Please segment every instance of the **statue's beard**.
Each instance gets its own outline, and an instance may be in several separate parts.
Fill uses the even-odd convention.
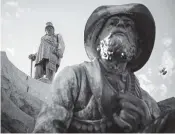
[[[102,40],[100,43],[102,46],[100,50],[101,57],[104,59],[111,61],[119,61],[128,62],[132,60],[135,57],[137,48],[136,47],[136,43],[137,43],[135,38],[130,36],[128,36],[122,33],[117,33],[115,34],[111,34]]]

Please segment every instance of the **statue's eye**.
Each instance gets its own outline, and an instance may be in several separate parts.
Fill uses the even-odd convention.
[[[115,24],[118,24],[120,20],[119,19],[115,19]]]
[[[111,22],[110,25],[113,26],[114,26],[114,22]]]
[[[126,27],[133,26],[134,25],[132,21],[130,20],[124,20],[125,25]]]
[[[119,19],[115,19],[113,22],[113,25],[117,25],[119,23]]]

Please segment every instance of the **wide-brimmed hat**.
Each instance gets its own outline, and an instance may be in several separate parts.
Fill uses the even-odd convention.
[[[47,27],[52,27],[54,30],[54,27],[52,23],[53,22],[47,22],[46,24],[45,31]]]
[[[84,34],[84,43],[86,52],[89,58],[92,60],[99,57],[99,53],[97,51],[97,45],[99,44],[98,39],[100,32],[104,26],[105,23],[110,17],[118,15],[126,15],[126,16],[131,18],[135,23],[136,29],[138,33],[139,38],[142,42],[141,41],[138,45],[141,51],[140,52],[132,61],[128,63],[128,67],[130,67],[133,72],[138,70],[144,66],[144,65],[148,60],[151,54],[154,45],[155,37],[155,23],[151,13],[150,12],[147,7],[141,4],[133,3],[131,4],[119,5],[105,6],[101,6],[96,9],[91,15],[88,20],[85,27]]]

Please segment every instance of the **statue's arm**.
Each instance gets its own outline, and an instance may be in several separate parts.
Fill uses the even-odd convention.
[[[67,67],[57,75],[53,82],[51,94],[50,96],[50,100],[48,101],[47,105],[44,105],[42,109],[37,118],[34,131],[35,132],[43,133],[44,132],[50,132],[54,133],[59,132],[66,132],[66,131],[69,126],[71,122],[72,116],[73,114],[74,104],[76,100],[79,90],[77,83],[77,79],[75,75],[75,73],[71,67]]]
[[[61,34],[57,34],[58,38],[57,36],[58,40],[58,44],[59,42],[58,46],[58,50],[57,53],[58,51],[57,55],[60,57],[58,58],[62,58],[65,50],[65,44],[63,38]]]
[[[35,61],[37,54],[38,53],[33,53],[35,54],[30,54],[28,57],[30,60]]]
[[[28,57],[30,60],[35,61],[37,56],[38,52],[36,52],[34,53],[29,55]],[[40,45],[37,47],[39,47],[38,50],[39,51],[41,47],[42,44],[43,46],[43,43],[42,43],[45,37],[44,35],[43,37],[41,37]]]

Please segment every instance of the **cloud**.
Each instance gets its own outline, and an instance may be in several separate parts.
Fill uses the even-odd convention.
[[[139,74],[138,76],[139,80],[143,81],[147,83],[151,83],[151,82],[147,77],[145,74]]]
[[[147,76],[144,74],[139,74],[138,76],[141,88],[149,93],[156,101],[161,100],[166,98],[166,93],[167,95],[168,90],[167,86],[164,84],[160,84],[162,83],[155,85],[157,84],[153,84],[153,82],[149,80]]]
[[[18,2],[16,1],[9,1],[5,3],[7,5],[13,7],[18,7]]]
[[[15,51],[14,48],[6,48],[6,49],[13,57],[15,55]]]
[[[15,18],[19,18],[20,16],[19,12],[16,12],[15,16],[17,17]]]
[[[161,96],[164,97],[165,97],[165,96],[167,92],[167,88],[165,84],[161,84],[159,90]]]
[[[156,90],[156,88],[154,84],[149,80],[145,74],[139,74],[138,77],[140,84],[140,86],[150,94],[154,95],[154,93]]]
[[[7,35],[8,39],[12,39],[12,34],[9,34]]]
[[[5,16],[7,17],[11,17],[11,14],[9,12],[5,12]]]
[[[5,49],[1,46],[5,46],[3,43],[0,47],[0,51],[5,51]]]
[[[17,12],[20,13],[24,13],[25,12],[24,9],[19,7],[18,9],[17,7]]]
[[[31,8],[27,8],[27,12],[31,12]]]
[[[152,74],[152,69],[150,68],[148,68],[147,73],[150,77]]]
[[[30,8],[24,8],[18,7],[16,10],[16,14],[15,14],[18,19],[23,13],[28,12],[28,13],[32,11],[31,10]]]
[[[156,88],[157,87],[153,84],[145,84],[143,87],[143,89],[147,91],[147,92],[153,96],[155,96]]]
[[[32,54],[33,52],[33,54],[37,52],[39,46],[38,45],[37,43],[33,48]]]
[[[12,15],[10,14],[14,14],[16,18],[19,18],[23,12],[24,13],[26,10],[28,13],[29,8],[22,8],[20,7],[18,2],[14,1],[8,1],[10,2],[6,2],[5,6],[6,5],[11,7],[16,10],[15,11],[14,13],[10,12],[12,13],[6,12],[6,16],[9,17]]]
[[[162,39],[162,43],[167,47],[168,47],[172,44],[172,40],[173,41],[171,37],[165,37]]]
[[[16,16],[14,17],[19,18],[21,15],[22,17],[22,14],[26,13],[27,11],[27,13],[31,12],[31,8],[24,8],[20,7],[20,3],[19,3],[16,1],[9,1],[5,3],[6,6],[5,11],[6,9],[5,16],[7,17],[11,17]]]
[[[0,20],[1,18],[1,24],[5,23],[4,22],[4,18],[1,16]]]

